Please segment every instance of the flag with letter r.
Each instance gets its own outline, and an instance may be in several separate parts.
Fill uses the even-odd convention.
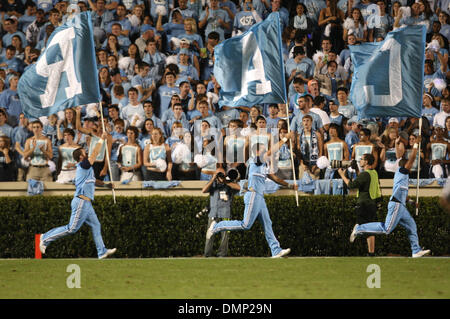
[[[48,40],[46,47],[35,64],[28,68],[21,77],[18,84],[18,93],[21,100],[23,111],[27,117],[36,118],[56,113],[61,110],[91,103],[98,103],[100,99],[100,92],[98,80],[91,17],[90,12],[83,12],[76,15],[64,24],[56,28]]]
[[[217,45],[214,50],[215,61],[214,70],[214,75],[220,87],[219,104],[232,107],[245,106],[251,106],[264,103],[286,103],[286,87],[284,73],[284,67],[282,51],[280,21],[278,11],[269,15],[267,19],[253,26],[241,35],[230,38]]]
[[[359,118],[382,117],[421,117],[424,72],[426,28],[422,25],[414,25],[400,28],[390,32],[382,42],[361,44],[350,46],[351,57],[354,67],[350,95],[350,99],[357,110]]]

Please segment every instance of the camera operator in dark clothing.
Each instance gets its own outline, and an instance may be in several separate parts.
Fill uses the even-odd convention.
[[[218,168],[212,178],[204,187],[202,191],[204,193],[210,192],[210,208],[208,218],[208,230],[213,220],[219,221],[222,220],[230,219],[231,215],[231,210],[233,198],[236,193],[240,191],[240,187],[237,181],[239,178],[239,173],[235,168],[228,171],[226,176],[223,168]],[[218,252],[218,257],[227,257],[229,233],[225,231],[221,233],[221,243]],[[204,255],[207,257],[211,257],[214,243],[214,236],[209,239],[206,239]]]
[[[357,206],[356,210],[357,216],[357,224],[362,224],[377,221],[377,204],[376,200],[381,197],[381,193],[379,184],[377,171],[371,168],[375,164],[375,159],[373,155],[368,152],[361,157],[360,166],[363,170],[354,181],[350,181],[345,175],[345,171],[341,168],[337,171],[350,190],[351,189],[358,189],[357,199]],[[374,256],[375,248],[375,236],[370,236],[367,238],[368,248],[368,256]]]

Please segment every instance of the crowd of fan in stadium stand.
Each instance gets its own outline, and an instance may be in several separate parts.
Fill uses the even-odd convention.
[[[427,47],[424,74],[423,121],[420,169],[422,178],[447,178],[449,161],[450,117],[450,90],[447,85],[450,0],[419,1],[317,0],[282,1],[278,0],[99,0],[95,1],[3,0],[1,4],[0,85],[0,181],[25,181],[30,179],[71,183],[76,166],[71,153],[79,146],[89,150],[100,137],[104,127],[108,134],[108,153],[111,165],[109,169],[104,151],[93,166],[100,186],[103,180],[126,181],[153,180],[209,180],[218,166],[239,168],[241,178],[245,178],[245,166],[253,143],[274,144],[287,133],[288,127],[296,133],[294,143],[286,142],[275,154],[273,159],[278,174],[285,179],[293,179],[291,151],[294,159],[294,170],[298,180],[306,171],[315,178],[339,178],[334,169],[323,169],[318,161],[324,156],[329,160],[358,160],[364,153],[371,152],[376,158],[375,166],[381,178],[392,178],[400,158],[407,157],[418,136],[418,119],[393,117],[358,119],[356,110],[349,99],[353,68],[348,46],[383,40],[388,32],[405,25],[424,24],[427,28]],[[74,12],[91,10],[102,103],[81,106],[38,119],[25,118],[17,91],[18,80],[25,70],[36,62],[52,32]],[[280,15],[288,103],[247,106],[232,108],[218,105],[220,87],[214,77],[214,47],[226,39],[241,34],[276,10]],[[105,120],[101,124],[101,110]]]

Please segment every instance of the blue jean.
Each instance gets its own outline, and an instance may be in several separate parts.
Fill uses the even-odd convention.
[[[67,225],[54,228],[43,235],[43,243],[46,247],[52,242],[65,236],[75,234],[85,222],[91,227],[94,240],[98,256],[105,254],[107,250],[105,247],[101,234],[101,226],[96,214],[90,201],[76,197],[72,199],[71,205],[72,211],[69,223]]]
[[[257,218],[263,225],[266,240],[270,248],[273,257],[276,255],[282,250],[278,241],[273,233],[272,224],[266,204],[263,195],[258,194],[255,192],[247,192],[244,196],[244,201],[245,207],[243,220],[221,221],[214,226],[213,233],[225,231],[249,230]]]
[[[408,236],[413,254],[419,252],[421,249],[419,245],[418,237],[417,232],[417,227],[415,222],[408,211],[405,206],[400,203],[396,202],[390,201],[388,205],[388,212],[384,223],[382,222],[376,222],[368,223],[360,225],[356,228],[356,234],[358,235],[366,233],[377,234],[384,234],[389,235],[396,227],[399,224],[405,228]]]

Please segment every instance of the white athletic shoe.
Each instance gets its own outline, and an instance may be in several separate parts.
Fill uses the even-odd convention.
[[[206,239],[208,240],[212,237],[214,233],[213,232],[214,226],[218,223],[214,220],[213,220],[210,225],[210,226],[207,231],[206,235]]]
[[[412,258],[417,258],[430,254],[431,251],[429,250],[422,250],[414,254],[412,254]]]
[[[291,249],[289,248],[285,249],[284,249],[280,251],[277,255],[270,257],[273,258],[279,258],[283,257],[287,255],[291,252]]]
[[[44,254],[45,254],[46,248],[46,247],[43,242],[43,234],[40,234],[40,241],[39,248],[41,253]]]
[[[358,226],[358,224],[355,224],[353,228],[352,232],[350,236],[350,242],[353,243],[356,237],[356,229]]]
[[[107,249],[107,250],[104,254],[99,257],[99,259],[103,259],[106,258],[111,255],[115,253],[118,250],[115,248],[111,249]]]

